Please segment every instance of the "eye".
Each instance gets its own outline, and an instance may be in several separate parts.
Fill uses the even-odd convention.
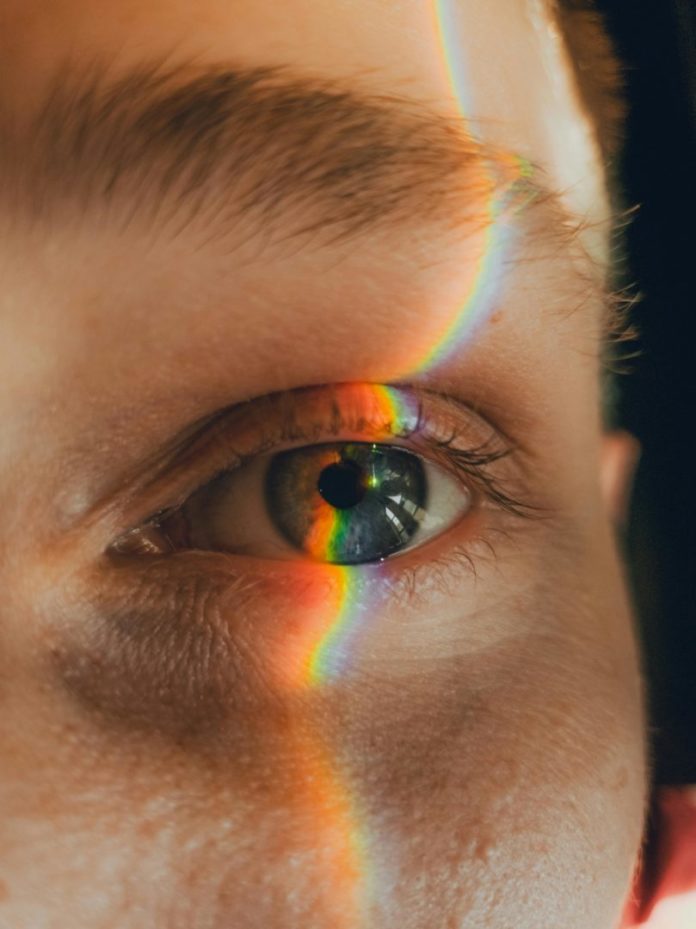
[[[431,539],[459,520],[472,508],[473,496],[463,484],[427,458],[396,445],[360,442],[348,442],[306,446],[260,457],[236,469],[221,474],[193,494],[177,511],[160,520],[155,528],[162,544],[176,550],[189,548],[228,552],[268,558],[307,558],[328,563],[354,565],[380,561]],[[158,544],[151,534],[151,544]]]
[[[514,449],[491,424],[455,398],[430,391],[365,384],[341,384],[270,394],[217,412],[147,462],[140,475],[121,492],[126,504],[119,516],[122,528],[107,548],[111,554],[129,556],[211,552],[242,556],[236,565],[239,571],[255,571],[263,562],[304,561],[310,564],[359,565],[384,562],[424,544],[458,526],[469,541],[481,539],[482,528],[504,519],[532,515],[535,509],[523,498],[528,492]],[[257,560],[256,569],[242,559]]]

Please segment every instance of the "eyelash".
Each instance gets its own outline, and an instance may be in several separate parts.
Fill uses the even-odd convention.
[[[462,437],[455,431],[451,438],[439,443],[439,448],[444,452],[453,472],[467,487],[471,479],[478,484],[487,499],[509,512],[524,518],[531,518],[536,508],[530,503],[521,501],[504,491],[500,482],[486,472],[486,468],[498,461],[508,457],[516,450],[511,445],[499,450],[486,451],[484,446],[471,449],[457,448],[455,443]]]
[[[474,493],[475,502],[484,500],[515,516],[528,519],[534,517],[538,508],[510,493],[489,468],[516,452],[513,444],[493,444],[490,440],[469,449],[463,446],[466,429],[452,424],[446,436],[439,438],[429,435],[429,419],[425,412],[422,400],[418,397],[415,423],[407,429],[395,432],[394,437],[410,441],[406,448],[433,461],[454,477],[463,488]],[[156,528],[184,507],[191,496],[221,476],[235,471],[258,456],[284,450],[290,445],[307,445],[324,441],[330,436],[340,442],[340,434],[351,430],[351,426],[338,403],[334,401],[330,425],[319,420],[305,422],[302,427],[284,422],[282,427],[275,436],[270,429],[262,433],[251,448],[242,453],[233,450],[226,456],[235,463],[211,469],[176,495],[176,499],[158,508],[136,526],[122,534],[110,548],[120,552],[119,542],[139,531]],[[205,456],[206,447],[221,445],[225,450],[229,445],[229,411],[223,411],[204,423],[174,454],[174,468],[178,458],[189,459],[193,454],[194,462]],[[205,446],[199,456],[195,449],[200,443]],[[261,429],[265,424],[262,416],[258,416]]]

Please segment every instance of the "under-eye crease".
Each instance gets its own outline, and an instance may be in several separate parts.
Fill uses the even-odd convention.
[[[446,531],[474,510],[493,505],[520,516],[533,514],[534,508],[509,492],[509,473],[502,477],[495,470],[515,449],[479,416],[458,401],[424,390],[366,384],[344,384],[327,387],[306,388],[259,398],[223,411],[208,421],[164,462],[155,464],[140,490],[158,503],[150,513],[120,534],[109,550],[120,555],[160,555],[188,549],[223,551],[234,556],[235,549],[205,545],[206,533],[191,534],[185,516],[191,500],[215,501],[210,489],[231,481],[265,458],[271,468],[284,454],[299,458],[316,455],[319,448],[334,448],[334,454],[343,455],[342,449],[369,446],[380,463],[399,461],[413,484],[415,469],[426,467],[438,482],[446,478],[459,494],[457,501],[450,486],[449,519],[439,518],[439,532],[421,535],[408,545],[383,542],[372,551],[363,544],[361,558],[350,548],[337,549],[336,537],[350,529],[355,537],[359,508],[335,521],[337,528],[330,543],[331,530],[317,523],[312,530],[314,543],[301,546],[318,560],[357,564],[389,557]],[[402,492],[393,486],[384,516],[393,522],[395,507],[389,502]],[[267,558],[269,553],[242,544],[238,553]],[[245,518],[250,524],[258,521],[245,505]],[[322,544],[334,556],[322,558]],[[324,471],[316,471],[317,490]],[[261,483],[251,495],[261,496]],[[246,526],[236,526],[237,539]],[[371,499],[373,519],[376,513],[373,494]],[[342,517],[339,507],[330,512]]]

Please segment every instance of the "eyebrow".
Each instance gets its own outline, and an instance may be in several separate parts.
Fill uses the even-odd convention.
[[[73,212],[127,225],[137,219],[169,229],[175,235],[196,220],[210,235],[228,236],[242,228],[268,231],[276,226],[291,227],[291,235],[312,234],[339,240],[379,227],[437,221],[449,223],[475,211],[481,216],[494,186],[510,184],[512,167],[521,163],[512,153],[498,151],[467,134],[462,117],[446,116],[424,103],[402,95],[366,93],[336,81],[297,74],[289,66],[257,67],[201,66],[189,61],[174,66],[158,59],[111,78],[108,65],[98,60],[85,67],[66,60],[57,68],[41,101],[27,120],[2,118],[0,147],[1,195],[7,213],[35,223],[66,222]]]

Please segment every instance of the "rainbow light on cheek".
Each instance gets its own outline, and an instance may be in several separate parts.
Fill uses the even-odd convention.
[[[309,725],[292,727],[288,735],[297,753],[298,787],[294,801],[311,812],[311,840],[323,849],[322,876],[318,892],[324,912],[336,929],[357,929],[370,925],[370,907],[378,892],[378,874],[370,849],[372,838],[367,817],[361,807],[358,791],[351,784],[349,773],[334,753]],[[337,681],[356,652],[356,640],[370,621],[369,604],[361,601],[360,571],[348,566],[327,564],[317,567],[322,575],[316,579],[303,603],[297,603],[301,610],[294,640],[289,647],[286,636],[277,660],[279,680],[289,694],[319,691],[323,685]]]
[[[373,873],[370,863],[367,830],[360,825],[367,820],[358,807],[357,792],[351,789],[333,753],[304,727],[289,734],[297,752],[304,790],[298,790],[300,803],[311,811],[312,833],[310,840],[319,839],[324,852],[322,881],[317,884],[327,923],[336,929],[356,929],[370,924],[368,911],[373,892],[371,886]]]

